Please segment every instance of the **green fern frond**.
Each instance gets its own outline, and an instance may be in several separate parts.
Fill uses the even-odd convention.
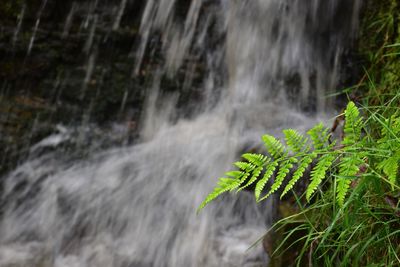
[[[237,187],[233,187],[232,189],[229,190],[231,191],[238,187],[243,183],[245,182],[249,175],[249,173],[241,171],[228,171],[230,172],[226,172],[225,175],[228,178],[234,180],[237,182]]]
[[[349,189],[351,182],[351,180],[346,178],[347,177],[339,177],[337,183],[337,196],[336,196],[338,204],[342,207],[344,204],[345,197]]]
[[[246,188],[251,185],[256,181],[257,181],[257,180],[261,173],[263,169],[263,167],[257,167],[253,172],[253,173],[251,177],[247,183],[243,186],[238,189],[238,191],[240,191]]]
[[[310,137],[313,143],[314,149],[316,150],[320,150],[325,148],[329,140],[331,134],[330,133],[328,128],[324,127],[325,126],[321,123],[319,123],[307,132],[307,133]]]
[[[388,132],[388,127],[382,127],[381,132],[382,138],[377,142],[381,142],[383,140],[387,140],[389,136],[390,132],[389,130]],[[385,125],[390,125],[393,118],[389,118],[391,119],[385,119],[385,121],[384,119]]]
[[[250,172],[236,171],[230,171],[225,173],[226,178],[222,178],[219,180],[221,181],[221,179],[230,179],[237,182],[234,184],[232,184],[231,189],[230,187],[229,191],[232,191],[236,189],[246,181],[250,175]],[[225,180],[222,180],[223,181]]]
[[[356,176],[359,171],[359,167],[364,163],[364,158],[367,154],[361,151],[367,140],[361,136],[363,122],[359,111],[354,103],[350,102],[345,111],[345,121],[344,130],[345,136],[342,142],[344,146],[339,150],[332,148],[336,144],[330,140],[331,132],[321,122],[307,132],[309,139],[291,128],[283,131],[287,148],[283,145],[281,141],[270,135],[264,135],[262,139],[271,158],[261,154],[247,153],[242,156],[244,160],[234,163],[238,170],[225,173],[228,178],[221,178],[216,189],[209,194],[198,210],[224,192],[237,190],[237,192],[255,183],[255,197],[258,202],[267,198],[279,189],[295,163],[299,162],[296,169],[281,195],[282,197],[289,192],[304,174],[306,170],[318,156],[322,154],[311,171],[310,176],[311,181],[306,191],[306,197],[308,201],[326,176],[336,158],[339,165],[336,197],[339,205],[343,205],[345,198],[350,186],[351,178]],[[386,159],[377,158],[380,163],[379,168],[387,177],[391,184],[395,185],[398,174],[400,155],[400,147],[398,140],[400,133],[400,119],[392,116],[391,120],[385,120],[385,126],[386,130],[382,130],[382,138],[375,143],[378,151],[388,151],[392,154]],[[279,167],[279,171],[269,191],[264,197],[260,197],[268,181]],[[391,129],[395,126],[399,129]],[[314,152],[310,151],[313,146]],[[264,172],[262,178],[259,176]]]
[[[336,198],[339,206],[343,206],[346,195],[350,187],[351,179],[355,177],[359,171],[359,167],[363,162],[363,157],[364,153],[357,151],[358,148],[362,147],[362,144],[358,142],[361,140],[361,132],[363,124],[363,121],[360,115],[359,111],[354,102],[349,102],[346,109],[344,113],[345,117],[344,130],[344,138],[342,142],[344,146],[343,150],[344,152],[339,164],[339,170],[337,182],[336,193]]]
[[[260,196],[266,184],[270,178],[271,178],[275,171],[278,165],[278,161],[274,161],[270,163],[266,168],[263,178],[258,181],[256,185],[255,192],[255,197],[257,202],[260,201]]]
[[[355,144],[355,143],[359,141],[361,137],[362,123],[363,122],[358,109],[353,102],[349,102],[345,111],[345,118],[344,131],[345,135],[342,144],[346,146]]]
[[[395,115],[394,114],[391,118],[391,127],[393,130],[394,137],[398,138],[400,135],[400,117],[399,117]]]
[[[214,188],[213,192],[210,193],[206,198],[200,205],[197,210],[197,212],[199,212],[209,203],[222,194],[226,192],[231,191],[238,187],[238,182],[236,179],[226,178],[219,178],[219,180],[217,184],[218,186]]]
[[[308,145],[307,147],[308,140],[307,138],[300,134],[295,130],[291,129],[285,129],[287,130],[283,130],[283,132],[285,136],[285,140],[290,149],[294,152],[297,153],[303,152],[306,153],[311,149]]]
[[[395,185],[397,181],[398,171],[399,169],[400,153],[396,153],[396,154],[387,159],[384,160],[378,164],[378,168],[381,169],[388,178],[388,179],[391,184],[392,190],[394,190],[394,185]]]
[[[264,144],[269,154],[276,159],[277,159],[283,156],[285,151],[283,144],[278,140],[274,137],[270,135],[265,135],[261,138],[264,142]]]
[[[248,161],[252,164],[253,164],[258,167],[260,167],[264,165],[267,159],[267,157],[261,154],[246,153],[241,156]]]
[[[240,186],[247,180],[250,175],[250,173],[248,172],[246,173],[244,173],[242,177],[241,176],[240,180],[237,181],[237,187],[232,188],[230,191],[232,191],[236,189]]]
[[[325,154],[321,157],[316,165],[311,172],[311,182],[308,187],[306,191],[306,199],[309,201],[312,195],[326,176],[327,171],[333,163],[335,159],[335,155],[332,153],[328,153],[330,154]]]
[[[241,170],[246,171],[244,172],[248,173],[252,171],[256,168],[256,166],[248,162],[235,162],[234,165]]]
[[[298,180],[302,177],[304,173],[307,168],[313,161],[317,156],[317,154],[316,153],[312,153],[308,155],[307,155],[302,159],[300,161],[298,165],[297,169],[294,173],[291,180],[289,181],[284,190],[282,194],[281,193],[281,198],[287,194],[294,186]]]
[[[339,176],[347,176],[345,177],[355,176],[359,171],[359,166],[364,163],[362,159],[362,155],[358,153],[351,153],[351,154],[343,156],[340,162],[339,167]]]
[[[391,118],[389,119],[385,119],[384,124],[382,127],[381,132],[382,137],[378,140],[378,143],[382,149],[388,149],[394,151],[400,148],[400,117],[395,116],[391,116]]]
[[[351,183],[351,179],[355,177],[359,171],[359,165],[363,164],[362,155],[356,153],[353,154],[345,155],[341,160],[339,166],[339,176],[337,182],[337,189],[336,196],[339,206],[343,206],[346,195],[349,189]]]
[[[281,186],[284,180],[290,171],[293,167],[293,163],[296,163],[297,159],[295,158],[290,158],[290,159],[283,161],[280,165],[280,167],[277,175],[273,184],[272,185],[270,190],[267,195],[266,195],[259,200],[261,201],[267,198],[272,194],[278,190]]]
[[[237,179],[240,179],[243,175],[244,173],[241,171],[228,171],[230,172],[226,172],[225,174],[228,178],[229,177]]]

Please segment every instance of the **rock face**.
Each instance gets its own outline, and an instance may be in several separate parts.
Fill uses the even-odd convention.
[[[59,124],[70,126],[94,124],[107,125],[116,122],[126,125],[131,136],[136,134],[146,93],[145,88],[151,88],[153,71],[163,59],[158,53],[160,44],[157,35],[153,38],[144,56],[138,73],[133,73],[137,63],[135,52],[140,40],[138,33],[145,1],[109,1],[100,4],[96,1],[57,1],[53,0],[17,1],[6,0],[0,3],[0,72],[0,176],[24,156],[31,145],[56,130],[54,125]],[[166,77],[161,79],[163,90],[169,94],[174,93],[185,81],[184,75],[178,75],[172,80]],[[201,98],[199,91],[193,85],[193,89],[182,93],[178,100],[182,107],[189,104],[188,98]],[[195,67],[194,75],[201,75],[201,63]],[[186,11],[177,9],[178,14]],[[181,73],[186,73],[183,66]],[[186,5],[178,5],[180,9]]]

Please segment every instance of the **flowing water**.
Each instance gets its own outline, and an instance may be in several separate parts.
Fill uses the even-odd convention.
[[[81,138],[74,131],[59,125],[59,131],[31,147],[29,159],[5,177],[3,212],[0,227],[0,266],[44,266],[73,267],[94,266],[98,267],[161,266],[265,266],[269,261],[260,244],[247,251],[265,232],[275,216],[273,199],[257,206],[252,195],[246,192],[233,196],[225,196],[206,207],[198,216],[195,209],[212,189],[218,177],[223,174],[244,150],[256,148],[260,143],[260,136],[265,133],[277,134],[286,126],[304,131],[333,108],[325,97],[336,88],[340,75],[340,58],[356,31],[360,1],[324,0],[297,1],[274,0],[230,0],[208,1],[147,0],[142,14],[140,30],[141,40],[131,53],[134,61],[132,76],[139,75],[143,70],[143,63],[155,39],[159,40],[163,62],[153,69],[153,80],[147,91],[147,99],[141,125],[140,136],[135,145],[114,148],[94,153],[84,160],[71,160],[58,149],[65,142]],[[162,77],[177,77],[185,65],[184,82],[180,91],[190,90],[193,85],[199,60],[203,65],[201,100],[185,109],[178,108],[178,94],[166,95],[160,87]],[[91,32],[83,49],[88,55],[88,65],[82,87],[83,96],[96,63],[95,54],[91,50],[96,25],[102,21],[94,8],[102,5],[101,1],[93,1],[88,10],[88,21],[85,26]],[[115,5],[115,19],[109,27],[117,31],[129,0],[122,0]],[[62,34],[66,38],[75,12],[81,7],[75,1],[70,12],[66,11],[67,20]],[[36,38],[33,34],[28,50],[30,54]],[[40,11],[33,33],[39,29]]]

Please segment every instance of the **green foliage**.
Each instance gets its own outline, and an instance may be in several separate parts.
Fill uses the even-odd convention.
[[[264,135],[263,140],[267,149],[266,160],[261,164],[262,170],[257,179],[250,182],[257,184],[254,191],[257,202],[270,195],[260,198],[270,180],[275,177],[269,192],[278,190],[282,185],[286,184],[281,197],[291,191],[299,180],[310,181],[304,193],[300,195],[298,191],[293,190],[295,200],[281,202],[278,209],[283,217],[269,231],[273,232],[276,246],[272,246],[271,262],[276,258],[294,258],[295,266],[400,266],[400,189],[399,185],[400,139],[400,2],[396,0],[384,0],[380,1],[363,1],[363,18],[358,47],[365,73],[356,85],[345,91],[347,97],[363,104],[363,120],[354,103],[349,103],[344,114],[345,122],[343,133],[343,140],[338,140],[338,145],[331,141],[329,130],[320,123],[307,132],[307,136],[298,134],[290,129],[284,131],[286,148],[278,139]],[[279,170],[291,158],[296,159],[297,163],[292,169],[293,173],[278,178]],[[292,210],[290,214],[281,211],[281,206],[290,206]],[[245,158],[249,162],[258,166],[255,162]]]
[[[284,180],[287,176],[290,171],[293,167],[293,163],[297,163],[297,159],[293,157],[281,162],[279,169],[279,170],[276,177],[274,182],[270,190],[267,195],[266,195],[262,198],[259,200],[261,201],[267,198],[272,194],[276,192],[281,186]]]
[[[383,156],[378,158],[379,162],[377,165],[377,169],[384,173],[387,177],[392,186],[393,191],[396,183],[397,178],[399,169],[400,153],[400,117],[393,115],[389,119],[385,119],[383,123],[384,126],[381,131],[381,138],[377,142],[377,146],[380,150],[389,152],[385,155],[381,155]]]
[[[330,136],[329,129],[324,127],[325,126],[321,123],[318,124],[307,132],[308,136],[309,135],[313,142],[314,149],[317,150],[322,149],[325,147],[329,140]]]
[[[258,202],[260,199],[261,194],[266,184],[270,178],[271,178],[275,171],[278,166],[278,162],[277,161],[273,161],[268,165],[267,165],[265,173],[262,179],[259,180],[256,185],[255,192],[255,197]]]
[[[345,111],[345,120],[346,122],[344,126],[344,131],[345,135],[343,140],[342,143],[344,146],[351,146],[353,145],[360,140],[361,136],[362,120],[360,117],[360,113],[359,113],[358,109],[353,102],[349,102]]]
[[[332,164],[333,164],[334,156],[333,154],[326,154],[322,156],[321,157],[319,161],[313,169],[310,176],[311,178],[311,182],[308,187],[306,193],[306,197],[308,201],[309,201],[312,195],[316,190],[321,183],[324,178],[325,178],[326,174],[327,171]]]
[[[342,142],[343,148],[342,147],[343,154],[339,165],[339,169],[337,181],[337,201],[341,207],[343,206],[346,195],[350,187],[351,181],[355,178],[359,171],[359,167],[363,164],[364,152],[361,150],[364,143],[360,142],[361,138],[361,131],[363,122],[358,109],[352,101],[347,106],[345,113],[344,137]]]
[[[266,148],[269,153],[273,158],[278,159],[285,155],[286,157],[286,155],[284,152],[284,145],[278,140],[274,137],[269,135],[264,135],[262,138],[263,141]]]
[[[313,161],[317,156],[317,154],[313,152],[308,155],[304,156],[300,162],[299,162],[298,166],[291,179],[286,186],[282,194],[281,193],[281,198],[287,194],[294,186],[298,180],[302,177],[303,177],[304,173],[307,168]]]
[[[363,57],[365,73],[358,84],[351,91],[352,95],[362,95],[365,103],[370,109],[387,113],[391,113],[391,108],[399,107],[400,99],[396,96],[400,88],[400,23],[398,23],[400,19],[400,2],[397,0],[386,0],[374,1],[370,1],[365,1],[365,7],[359,40],[359,54]],[[381,109],[381,106],[385,106],[390,109]]]
[[[239,170],[227,172],[224,178],[220,178],[218,185],[200,206],[199,210],[223,193],[233,191],[238,192],[256,183],[254,191],[256,201],[262,201],[281,189],[287,179],[285,187],[281,193],[281,197],[285,196],[305,174],[307,169],[311,169],[309,177],[310,182],[305,193],[306,200],[309,201],[326,178],[335,177],[329,181],[336,189],[336,201],[341,208],[344,204],[352,183],[364,175],[361,169],[368,167],[369,172],[377,172],[394,190],[397,185],[398,168],[400,157],[400,118],[394,115],[389,119],[381,119],[381,136],[376,143],[367,135],[363,133],[364,122],[357,107],[353,102],[349,102],[344,113],[345,120],[344,127],[344,137],[339,146],[335,146],[335,142],[330,142],[331,136],[330,131],[320,123],[307,132],[308,136],[303,135],[292,129],[283,130],[286,146],[278,139],[270,135],[264,135],[262,139],[267,150],[266,155],[260,154],[247,153],[242,156],[243,161],[233,163]],[[268,182],[273,176],[274,178],[269,190],[265,195],[261,196]],[[368,149],[373,149],[384,153],[367,153]],[[289,175],[292,170],[293,174]]]
[[[400,244],[400,226],[399,210],[396,206],[398,199],[375,193],[379,180],[369,179],[362,179],[350,194],[343,208],[337,209],[331,200],[336,198],[334,190],[328,190],[311,204],[304,206],[299,198],[296,199],[297,209],[293,215],[281,219],[268,231],[279,232],[283,235],[282,240],[274,249],[273,258],[288,258],[288,250],[292,248],[296,251],[295,262],[292,266],[399,266]],[[390,206],[386,203],[389,199],[394,205]]]

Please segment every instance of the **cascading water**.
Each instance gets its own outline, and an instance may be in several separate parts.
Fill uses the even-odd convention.
[[[271,201],[256,206],[251,194],[245,192],[233,197],[225,196],[196,215],[196,208],[214,185],[217,177],[230,168],[231,164],[243,150],[257,147],[261,135],[267,132],[277,134],[282,128],[289,127],[306,130],[316,119],[302,112],[312,106],[320,115],[330,109],[325,96],[337,86],[341,54],[355,30],[360,1],[326,0],[299,1],[263,0],[237,1],[233,0],[203,1],[148,0],[143,11],[140,30],[141,42],[133,52],[135,63],[131,75],[140,74],[145,56],[159,50],[164,60],[153,71],[154,80],[148,90],[140,137],[136,145],[97,152],[84,160],[68,160],[56,148],[68,140],[79,138],[72,131],[59,126],[59,133],[48,137],[31,148],[31,157],[5,178],[3,211],[0,228],[0,266],[94,266],[98,267],[159,266],[262,266],[269,262],[260,246],[246,250],[263,235],[273,219],[273,205]],[[203,63],[202,96],[195,105],[178,109],[179,95],[166,93],[160,86],[163,77],[176,78],[185,64],[184,82],[181,91],[189,90],[193,83],[199,60]],[[96,6],[101,6],[101,0],[90,4],[87,26],[94,32],[101,16],[95,13]],[[125,8],[131,1],[121,0],[116,6],[116,17],[109,27],[118,30]],[[86,76],[90,76],[95,66],[94,53],[89,52],[94,37],[91,32],[84,48],[90,56]],[[67,36],[73,15],[81,7],[75,1],[65,24],[63,36]],[[82,90],[85,95],[90,77],[85,77]],[[48,152],[37,152],[52,147]],[[154,40],[160,45],[155,49]]]

